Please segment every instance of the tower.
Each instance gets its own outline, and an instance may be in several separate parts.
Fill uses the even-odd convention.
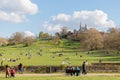
[[[82,30],[82,26],[80,21],[80,29],[78,30]]]
[[[87,31],[87,24],[85,24],[84,31],[84,32]]]
[[[80,21],[80,28],[78,32],[79,34],[84,33],[87,29],[87,25],[85,23],[85,26],[82,26]]]

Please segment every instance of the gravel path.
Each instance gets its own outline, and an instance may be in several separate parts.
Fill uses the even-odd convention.
[[[17,74],[14,76],[65,76],[65,74],[61,73],[62,74],[56,73],[58,74],[55,73],[51,73],[53,74]],[[118,73],[89,73],[86,75],[80,75],[83,76],[119,76],[120,78],[120,74]],[[5,74],[0,74],[0,76],[5,76]]]

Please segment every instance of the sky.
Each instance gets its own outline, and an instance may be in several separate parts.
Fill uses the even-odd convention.
[[[28,35],[33,35],[38,36],[39,32],[44,31],[42,32],[46,32],[50,34],[61,31],[62,26],[63,27],[67,27],[69,31],[70,30],[79,29],[80,22],[83,27],[86,23],[89,29],[90,28],[95,28],[99,30],[105,31],[109,29],[110,28],[115,27],[120,28],[120,11],[119,6],[120,0],[0,0],[0,37],[2,37],[9,38],[13,33],[18,32],[23,32],[27,34]]]

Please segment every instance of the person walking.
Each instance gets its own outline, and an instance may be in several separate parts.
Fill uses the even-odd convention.
[[[19,73],[22,74],[23,74],[23,66],[21,62],[18,66]]]
[[[10,66],[6,65],[6,72],[5,77],[7,77],[5,78],[10,77],[10,72],[9,67]]]
[[[87,74],[86,67],[86,65],[85,60],[82,65],[82,73],[83,75]]]

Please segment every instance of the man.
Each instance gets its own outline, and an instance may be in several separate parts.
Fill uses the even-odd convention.
[[[21,62],[18,66],[19,72],[21,74],[23,74],[23,66]]]
[[[86,67],[86,62],[84,61],[82,65],[82,74],[85,74],[83,75],[87,74]]]

